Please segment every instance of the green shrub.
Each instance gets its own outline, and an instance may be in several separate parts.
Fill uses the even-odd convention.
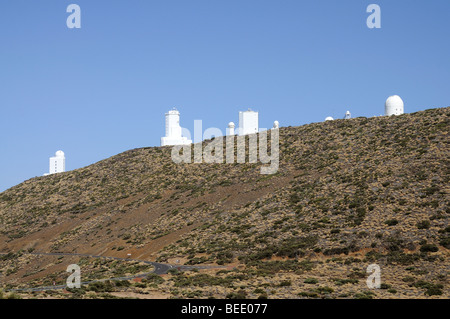
[[[304,283],[311,284],[316,284],[318,283],[318,279],[314,278],[308,278],[304,280]]]
[[[233,292],[226,295],[226,299],[246,299],[247,293],[243,290],[241,290],[237,292]]]
[[[391,285],[385,283],[381,283],[380,288],[381,289],[387,289],[391,288]]]
[[[414,287],[419,288],[426,289],[425,294],[426,295],[432,296],[435,295],[442,295],[443,293],[442,289],[444,288],[442,284],[437,284],[426,282],[422,280],[420,280],[413,284]]]
[[[355,278],[352,278],[348,279],[334,279],[335,283],[337,286],[341,286],[345,284],[352,283],[350,284],[355,284],[359,283],[359,280]]]
[[[175,275],[177,275],[181,273],[181,271],[175,268],[171,268],[168,272],[168,274]]]
[[[394,219],[390,219],[392,220],[387,220],[386,219],[385,224],[389,226],[394,226],[398,224],[398,220]]]
[[[116,287],[127,287],[131,286],[131,283],[129,281],[125,280],[119,280],[121,281],[116,281],[115,284]]]
[[[292,282],[289,280],[284,280],[286,281],[282,281],[277,285],[280,287],[287,287],[292,285]]]
[[[430,226],[431,224],[429,220],[425,220],[418,222],[416,225],[418,229],[426,229],[430,228]]]
[[[448,249],[450,249],[450,236],[448,235],[446,236],[444,236],[440,238],[439,244],[444,247]]]
[[[152,273],[146,276],[146,280],[149,282],[157,285],[165,282],[165,280],[160,276],[156,274]]]
[[[414,282],[415,280],[415,278],[410,276],[407,276],[403,278],[402,281],[407,282]]]
[[[300,262],[296,260],[292,260],[280,261],[260,261],[249,263],[248,262],[248,266],[252,266],[256,267],[259,275],[268,275],[277,273],[281,272],[285,272],[292,271],[301,273],[303,271],[307,271],[311,270],[315,267],[314,263],[308,260],[304,260]]]
[[[0,289],[0,299],[21,299],[21,296],[13,292],[9,293],[10,294],[6,294],[3,292],[4,291]]]
[[[112,284],[109,280],[101,282],[103,281],[90,283],[87,288],[87,291],[102,292],[110,292],[114,291],[114,288]]]
[[[392,263],[397,263],[403,265],[410,265],[419,260],[421,255],[417,254],[409,254],[397,251],[393,251],[395,252],[390,252],[387,256],[387,262],[391,264]]]
[[[319,287],[313,290],[316,292],[320,294],[329,294],[334,292],[334,289],[331,288],[327,286],[323,286],[325,287]]]
[[[393,294],[397,293],[397,290],[395,289],[391,288],[387,290],[389,293]]]
[[[217,261],[217,264],[222,265],[227,263],[231,263],[233,260],[233,253],[229,251],[224,251],[226,252],[219,252],[216,257]]]
[[[314,292],[302,292],[298,293],[299,296],[304,297],[317,298],[318,296],[318,294]]]
[[[428,287],[426,291],[425,290],[425,295],[432,296],[438,296],[442,295],[443,292],[442,291],[443,286],[441,285],[435,285],[431,287]]]
[[[435,185],[432,186],[425,189],[425,194],[429,196],[430,195],[434,194],[434,193],[439,191],[440,190],[439,186]]]
[[[420,247],[420,251],[425,253],[428,252],[437,252],[439,249],[436,245],[432,244],[425,244]]]
[[[356,293],[354,296],[355,299],[373,299],[373,297],[375,294],[374,292],[370,291],[364,291],[360,293]]]
[[[192,276],[187,276],[180,274],[172,279],[174,282],[174,287],[178,287],[199,286],[200,287],[220,285],[226,286],[230,286],[232,282],[238,278],[234,277],[230,277],[230,276],[226,278],[216,277],[206,274],[199,274]]]

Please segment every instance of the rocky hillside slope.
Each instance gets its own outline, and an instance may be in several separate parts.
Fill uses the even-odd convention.
[[[280,128],[280,164],[278,172],[272,175],[260,175],[261,164],[175,164],[171,159],[171,147],[155,147],[130,150],[87,167],[64,173],[31,179],[0,194],[0,252],[34,251],[47,252],[71,252],[124,257],[131,253],[134,258],[167,262],[177,259],[187,264],[208,264],[231,265],[254,271],[256,278],[275,273],[295,273],[304,268],[304,262],[338,262],[336,267],[374,263],[395,266],[401,276],[411,276],[411,269],[422,269],[422,275],[412,273],[411,287],[425,275],[434,274],[426,282],[439,290],[446,285],[450,244],[449,213],[449,129],[450,111],[448,107],[391,117],[358,118]],[[7,275],[23,279],[23,268]],[[344,277],[349,276],[348,269],[343,271]]]

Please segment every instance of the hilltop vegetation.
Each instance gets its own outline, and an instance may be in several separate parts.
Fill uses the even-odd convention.
[[[448,135],[450,107],[391,117],[358,118],[280,128],[280,167],[275,175],[260,175],[261,164],[176,164],[171,161],[171,147],[155,147],[130,150],[87,167],[64,173],[31,179],[0,194],[0,252],[34,251],[51,252],[73,252],[125,257],[129,252],[136,258],[172,263],[176,260],[192,265],[204,263],[229,266],[229,274],[213,272],[168,275],[173,279],[162,284],[167,293],[180,297],[307,297],[351,297],[355,298],[392,297],[448,297],[447,283],[450,242],[449,213],[449,140]],[[386,289],[371,291],[365,285],[366,269],[370,263],[380,264]],[[4,277],[13,282],[26,282],[27,265],[7,274],[7,264],[0,262]]]

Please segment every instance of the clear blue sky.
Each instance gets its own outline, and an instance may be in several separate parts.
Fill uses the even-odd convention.
[[[60,148],[66,153],[66,169],[71,170],[85,166],[132,148],[157,146],[164,133],[164,113],[175,105],[181,112],[181,125],[193,131],[193,120],[203,119],[203,128],[216,127],[224,130],[229,121],[238,122],[238,111],[250,108],[260,111],[260,127],[270,127],[275,119],[283,126],[294,126],[321,121],[327,116],[341,118],[347,109],[355,116],[383,115],[385,99],[396,93],[404,99],[406,113],[450,105],[450,1],[378,0],[309,1],[295,0],[117,0],[113,1],[95,0],[15,0],[0,2],[0,151],[0,191],[48,171],[48,159]],[[381,6],[381,29],[368,29],[366,8],[371,2]],[[68,29],[66,7],[74,2],[81,7],[81,29]]]

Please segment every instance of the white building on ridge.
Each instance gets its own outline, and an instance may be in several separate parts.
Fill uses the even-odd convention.
[[[53,174],[58,173],[65,172],[65,155],[63,151],[60,150],[56,152],[54,157],[51,157],[49,162],[49,174]]]
[[[238,134],[241,135],[246,135],[251,134],[258,133],[259,129],[258,118],[258,113],[259,112],[248,109],[247,111],[240,111],[239,114],[239,130]]]
[[[174,145],[180,145],[191,144],[193,140],[190,140],[186,137],[182,137],[182,129],[180,125],[180,115],[179,111],[174,108],[165,114],[165,136],[161,138],[161,146]]]
[[[233,122],[229,122],[228,125],[227,131],[227,135],[230,136],[235,135],[235,124]]]
[[[397,95],[393,95],[388,98],[385,103],[385,115],[387,116],[396,115],[400,115],[404,113],[404,103],[402,99]]]
[[[350,111],[347,110],[344,116],[344,119],[350,119],[351,118],[351,114]]]

